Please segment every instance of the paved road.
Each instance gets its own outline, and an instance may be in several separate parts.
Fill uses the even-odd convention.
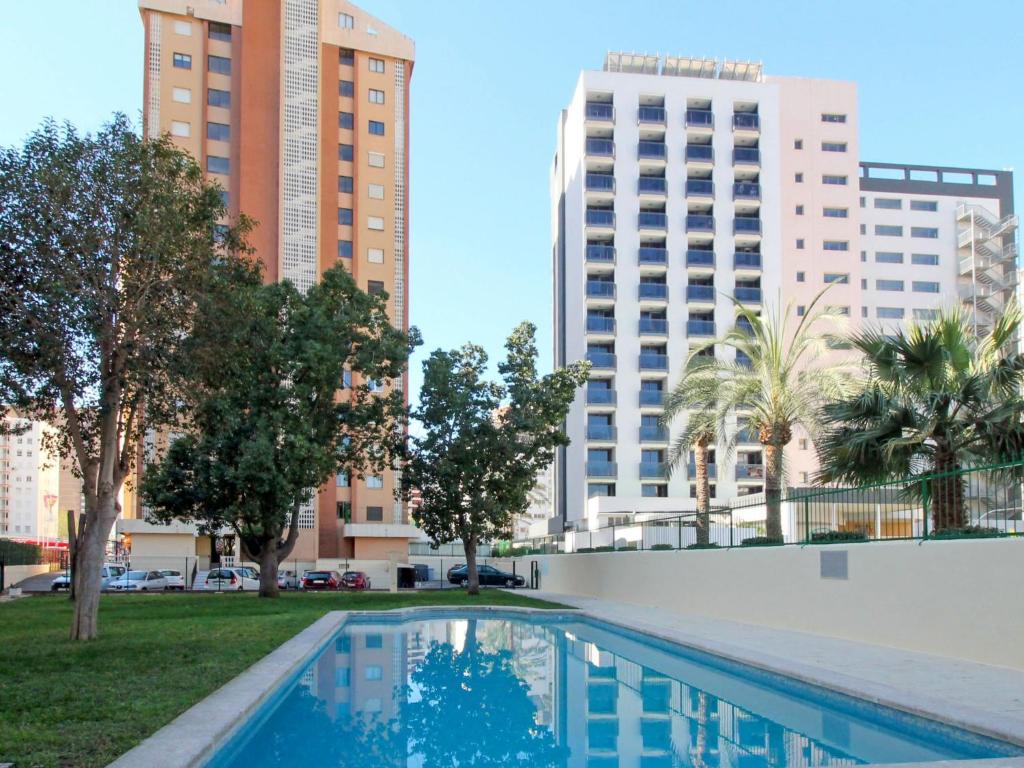
[[[54,572],[37,575],[24,580],[19,584],[13,585],[22,587],[23,592],[50,592],[52,581],[63,572]]]

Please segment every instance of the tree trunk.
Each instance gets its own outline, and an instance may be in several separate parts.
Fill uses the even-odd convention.
[[[709,528],[710,520],[709,516],[710,505],[709,471],[708,460],[709,456],[708,441],[705,437],[697,440],[694,451],[695,457],[697,510],[696,527],[696,544],[701,545],[706,545],[710,543]]]
[[[768,538],[782,541],[783,535],[781,520],[782,487],[783,483],[783,457],[784,447],[791,439],[792,433],[788,425],[774,425],[770,428],[762,427],[759,437],[763,447],[765,465],[764,471],[766,510],[766,534]]]
[[[90,516],[87,511],[85,529],[77,534],[77,551],[73,576],[75,596],[73,618],[70,634],[71,640],[92,640],[98,638],[98,610],[101,591],[102,569],[105,553],[105,546],[116,515],[113,497],[100,501],[100,509]]]
[[[276,540],[264,541],[260,556],[260,580],[259,597],[264,598],[275,598],[279,597],[278,578],[278,568],[279,564]]]
[[[966,524],[963,476],[957,473],[958,467],[955,453],[941,451],[936,453],[933,471],[941,476],[929,480],[929,491],[934,531],[950,528],[963,528]]]
[[[466,557],[468,584],[468,593],[472,595],[478,595],[480,590],[479,575],[477,567],[476,556],[477,545],[474,538],[464,539],[464,549]]]

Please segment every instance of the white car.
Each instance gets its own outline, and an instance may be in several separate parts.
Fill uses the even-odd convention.
[[[166,590],[171,591],[184,591],[185,587],[185,582],[181,572],[173,570],[161,570],[160,573],[166,580]]]
[[[203,590],[220,591],[258,591],[260,584],[258,576],[252,568],[244,567],[224,567],[211,570],[207,575],[203,586]]]
[[[101,570],[101,589],[106,590],[110,589],[110,583],[115,580],[123,576],[127,570],[126,566],[115,564],[104,564]],[[57,576],[51,584],[51,591],[57,591],[64,589],[70,589],[71,581],[69,572],[65,572]]]
[[[108,588],[116,592],[143,592],[164,591],[167,586],[167,579],[158,571],[134,571],[129,571],[123,576],[112,581]]]

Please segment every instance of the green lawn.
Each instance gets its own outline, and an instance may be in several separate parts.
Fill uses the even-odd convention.
[[[479,605],[561,607],[516,593],[488,590],[474,599],[461,590],[390,594],[285,594],[276,600],[262,600],[251,594],[196,595],[108,596],[101,600],[100,639],[90,643],[73,643],[67,639],[72,607],[65,597],[41,596],[0,604],[0,763],[13,762],[17,768],[72,768],[104,766],[232,678],[329,610],[375,610],[424,605],[464,606]]]

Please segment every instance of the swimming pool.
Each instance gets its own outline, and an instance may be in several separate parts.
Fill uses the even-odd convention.
[[[376,614],[350,617],[330,642],[271,696],[206,765],[210,768],[405,766],[505,765],[600,768],[624,765],[640,767],[777,768],[913,762],[1019,756],[1024,749],[882,707],[584,617],[563,613],[437,612],[409,616]]]

